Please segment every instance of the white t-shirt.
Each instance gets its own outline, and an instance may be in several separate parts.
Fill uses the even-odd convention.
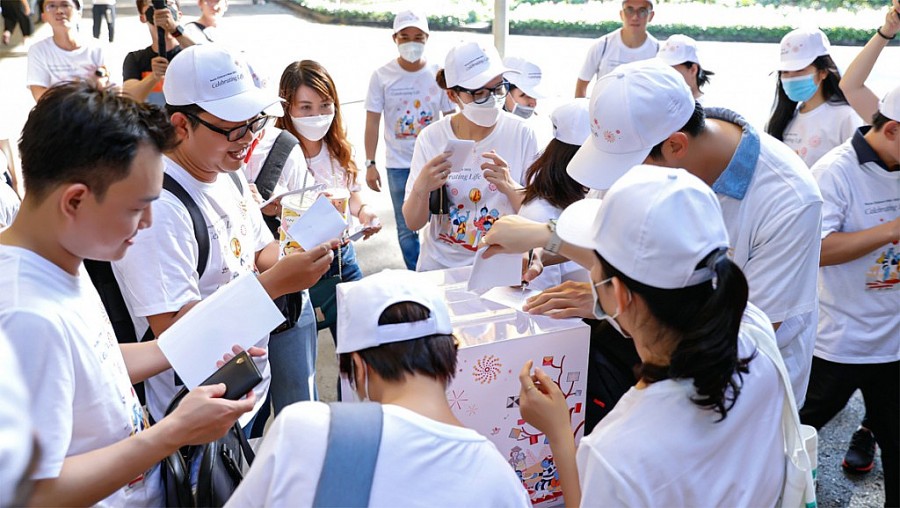
[[[461,169],[452,171],[447,182],[450,205],[450,214],[430,218],[426,233],[420,236],[421,248],[417,266],[417,271],[423,271],[472,265],[479,240],[501,216],[515,213],[507,197],[483,177],[481,164],[486,161],[481,154],[493,150],[507,162],[511,178],[519,184],[523,183],[525,170],[536,158],[538,151],[534,133],[522,120],[505,112],[501,112],[498,122],[487,137],[476,143]],[[446,149],[448,139],[459,139],[453,133],[449,116],[425,128],[417,139],[404,199],[408,199],[414,184],[425,164]]]
[[[305,160],[309,170],[312,174],[316,183],[324,184],[329,188],[346,188],[352,192],[357,192],[361,190],[358,178],[350,184],[347,170],[339,165],[339,164],[331,155],[327,145],[323,143],[321,149],[317,155],[316,155]]]
[[[286,160],[280,177],[273,193],[275,195],[302,188],[304,176],[307,172],[306,161],[299,143],[294,146]],[[248,162],[242,167],[244,175],[249,182],[255,182],[267,157],[272,149],[277,138],[282,130],[271,126],[266,128],[257,145],[254,149]],[[310,178],[306,184],[310,185],[314,182]]]
[[[837,265],[819,268],[820,313],[815,355],[829,361],[848,364],[896,362],[900,359],[900,246],[896,242],[880,246],[859,258]],[[873,161],[862,163],[852,141],[864,141],[861,136],[843,144],[827,154],[812,168],[824,197],[822,239],[835,232],[849,233],[867,229],[889,222],[900,216],[900,172],[886,170]]]
[[[29,250],[10,246],[0,247],[0,315],[0,328],[6,333],[18,357],[25,381],[30,393],[31,415],[40,445],[40,458],[32,477],[36,480],[59,477],[65,458],[112,445],[146,428],[142,408],[134,391],[117,341],[102,302],[85,271],[74,277],[48,260]],[[151,470],[99,503],[98,506],[158,506],[164,502],[158,469],[155,465]]]
[[[850,138],[857,128],[866,124],[848,104],[836,104],[827,102],[806,113],[797,112],[785,129],[783,136],[784,143],[797,153],[810,168],[826,153]]]
[[[366,111],[377,113],[383,113],[384,135],[386,150],[386,168],[409,168],[412,157],[416,136],[429,124],[440,119],[443,112],[453,110],[454,106],[445,92],[436,83],[435,76],[439,68],[437,64],[428,64],[419,71],[411,72],[402,69],[395,58],[383,66],[374,71],[370,79],[365,104]]]
[[[708,108],[707,118],[720,118],[737,124],[744,128],[742,141],[729,166],[712,186],[719,199],[730,242],[729,255],[745,274],[749,285],[749,299],[767,314],[772,323],[782,323],[775,334],[791,381],[796,401],[801,407],[805,400],[818,318],[817,280],[820,249],[822,198],[812,175],[797,155],[781,142],[764,133],[749,134],[751,127],[735,113],[719,108]],[[744,191],[743,198],[734,197]],[[758,149],[758,157],[753,157]]]
[[[438,422],[396,405],[384,404],[383,409],[383,431],[373,478],[369,506],[374,507],[530,507],[531,503],[521,482],[493,444],[474,430]],[[312,507],[326,452],[330,420],[330,406],[317,402],[299,402],[286,407],[271,426],[249,472],[226,505],[230,507],[259,506]]]
[[[595,76],[599,78],[607,74],[621,64],[653,58],[658,54],[659,42],[655,37],[648,33],[645,42],[637,48],[630,48],[624,44],[621,38],[621,28],[620,28],[597,39],[590,48],[578,76],[580,80],[590,82]]]
[[[724,420],[717,422],[719,414],[696,405],[689,399],[697,394],[691,380],[665,380],[654,383],[643,389],[631,388],[619,401],[613,410],[580,442],[576,455],[582,491],[582,506],[774,506],[781,492],[784,472],[784,441],[781,426],[784,390],[774,363],[760,351],[749,363],[749,373],[742,375],[743,383],[739,396]],[[772,333],[768,318],[760,311],[748,305],[739,339],[739,356],[746,359],[756,351],[755,343],[747,334],[746,326],[751,325]]]
[[[34,449],[32,438],[33,428],[30,411],[26,410],[29,404],[29,396],[24,377],[19,367],[17,356],[4,332],[0,326],[0,370],[3,374],[0,378],[0,448],[0,506],[12,506],[13,498],[16,493],[16,487],[25,477]]]
[[[112,67],[108,65],[103,47],[90,38],[83,37],[78,40],[82,47],[72,51],[66,51],[57,46],[51,37],[35,43],[28,49],[26,87],[34,85],[45,87],[50,87],[61,82],[90,79],[98,68],[105,66],[111,75],[111,82],[120,83],[121,79],[116,80]]]
[[[263,221],[261,213],[250,193],[247,182],[239,171],[243,191],[241,195],[230,176],[221,173],[213,184],[198,181],[168,157],[164,157],[166,172],[182,185],[201,210],[209,229],[210,251],[208,263],[202,277],[198,278],[196,270],[199,253],[191,219],[185,206],[173,195],[165,190],[152,205],[153,226],[138,233],[123,259],[113,263],[113,270],[127,306],[134,321],[137,337],[142,338],[148,327],[146,316],[178,311],[187,303],[208,297],[220,287],[242,274],[255,272],[255,254],[274,240]],[[177,391],[174,381],[174,371],[170,369],[145,381],[148,409],[156,422],[162,418],[169,403]],[[270,375],[267,356],[253,358],[264,378],[256,388],[257,405],[254,411],[242,416],[241,425],[246,424],[263,402],[268,389]],[[257,346],[266,348],[269,340],[267,335],[259,340]]]
[[[21,202],[18,196],[12,188],[6,182],[2,180],[2,175],[0,175],[0,230],[10,225],[16,216],[20,206]]]

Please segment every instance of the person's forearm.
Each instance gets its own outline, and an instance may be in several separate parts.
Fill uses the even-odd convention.
[[[30,85],[29,88],[36,102],[40,100],[41,96],[47,91],[47,87],[42,86],[38,85]]]
[[[887,45],[889,41],[876,33],[853,60],[840,80],[840,87],[850,105],[867,123],[871,122],[873,115],[877,112],[878,98],[865,84],[881,52]]]
[[[509,191],[505,192],[504,194],[510,202],[512,206],[515,213],[518,213],[522,205],[524,198],[524,189],[516,185],[512,185]]]
[[[565,436],[550,439],[550,446],[554,461],[558,470],[560,483],[564,498],[565,506],[577,507],[581,505],[581,492],[576,460],[576,447],[574,439],[570,433]]]
[[[67,457],[57,478],[36,481],[29,505],[34,506],[89,506],[97,503],[121,488],[178,449],[179,444],[174,440],[164,420],[150,428],[109,446],[78,455]]]
[[[897,220],[861,231],[849,233],[843,233],[835,232],[830,234],[822,240],[820,262],[820,266],[829,266],[843,264],[861,257],[880,247],[899,240]]]
[[[577,79],[575,90],[575,98],[582,98],[586,97],[587,87],[589,83],[588,81],[584,81],[580,79]]]
[[[123,344],[119,346],[130,378],[132,383],[139,383],[171,367],[169,362],[160,349],[156,340],[142,342]],[[184,312],[180,312],[172,322],[174,323]]]
[[[374,160],[377,152],[378,139],[379,133],[379,127],[381,115],[379,113],[367,112],[364,139],[365,154],[366,160]]]
[[[142,79],[129,79],[124,81],[122,89],[124,94],[129,96],[139,102],[145,102],[155,86],[159,81],[154,74],[150,73]]]
[[[364,206],[366,206],[361,197],[360,192],[356,191],[351,191],[348,205],[351,215],[358,218],[360,209]]]
[[[403,216],[408,228],[413,231],[417,231],[427,224],[430,215],[428,207],[429,193],[424,191],[419,190],[414,186],[412,191],[404,202],[402,208]]]

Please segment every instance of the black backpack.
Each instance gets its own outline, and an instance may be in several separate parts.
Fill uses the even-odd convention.
[[[117,340],[121,344],[138,342],[133,323],[112,270],[110,262],[84,259],[84,265],[103,303],[114,330]],[[196,268],[199,279],[205,271],[209,259],[210,243],[207,225],[200,209],[184,188],[168,174],[164,174],[163,188],[173,194],[186,208],[191,218],[194,234],[198,247],[198,260]],[[142,404],[146,404],[143,383],[138,383],[133,386]],[[230,176],[241,193],[243,193],[243,187],[237,175],[231,172]],[[152,331],[149,327],[140,341],[152,340],[154,336]],[[181,384],[180,379],[176,375],[176,384]]]

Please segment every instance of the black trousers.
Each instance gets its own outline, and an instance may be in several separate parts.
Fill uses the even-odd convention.
[[[2,16],[4,20],[4,30],[13,33],[17,25],[21,26],[22,33],[25,38],[33,34],[33,23],[30,17],[25,14],[24,6],[20,0],[8,1],[10,0],[1,0],[0,7],[2,7]]]
[[[110,42],[113,42],[115,33],[115,22],[116,14],[115,5],[101,5],[95,4],[92,6],[93,24],[93,37],[98,40],[100,36],[101,26],[102,22],[105,21],[108,29],[108,37]]]
[[[885,481],[885,506],[900,506],[900,424],[900,362],[877,364],[841,364],[813,357],[811,375],[804,407],[799,412],[802,423],[821,428],[842,410],[857,388],[862,392],[865,405],[867,426],[873,433],[880,448]]]

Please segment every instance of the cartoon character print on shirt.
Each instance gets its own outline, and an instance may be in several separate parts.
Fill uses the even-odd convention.
[[[394,126],[394,134],[397,139],[415,139],[424,128],[434,121],[435,117],[434,112],[428,109],[423,109],[423,106],[427,106],[428,97],[425,104],[419,99],[401,101],[402,107],[397,107],[398,115],[399,115]]]
[[[798,148],[794,150],[800,157],[805,159],[808,153],[812,150],[818,149],[822,145],[823,140],[820,132],[807,136],[805,132],[788,132],[784,134],[784,143],[791,147],[798,146]]]
[[[211,236],[215,245],[219,245],[222,251],[222,264],[220,273],[229,277],[223,281],[223,284],[236,278],[247,271],[255,271],[254,254],[253,249],[248,247],[253,245],[251,234],[251,222],[248,211],[247,198],[242,196],[239,206],[240,212],[238,217],[233,218],[222,212],[219,219],[212,227]],[[220,239],[226,241],[215,241]]]
[[[470,251],[476,251],[481,239],[502,215],[512,213],[511,205],[494,184],[489,184],[484,178],[480,166],[482,159],[474,154],[480,150],[474,149],[461,169],[452,172],[447,182],[451,204],[448,218],[440,222],[439,240],[450,244],[457,245]]]
[[[888,246],[878,254],[873,263],[868,269],[866,276],[866,289],[881,291],[900,290],[900,248],[895,241],[894,244]]]

